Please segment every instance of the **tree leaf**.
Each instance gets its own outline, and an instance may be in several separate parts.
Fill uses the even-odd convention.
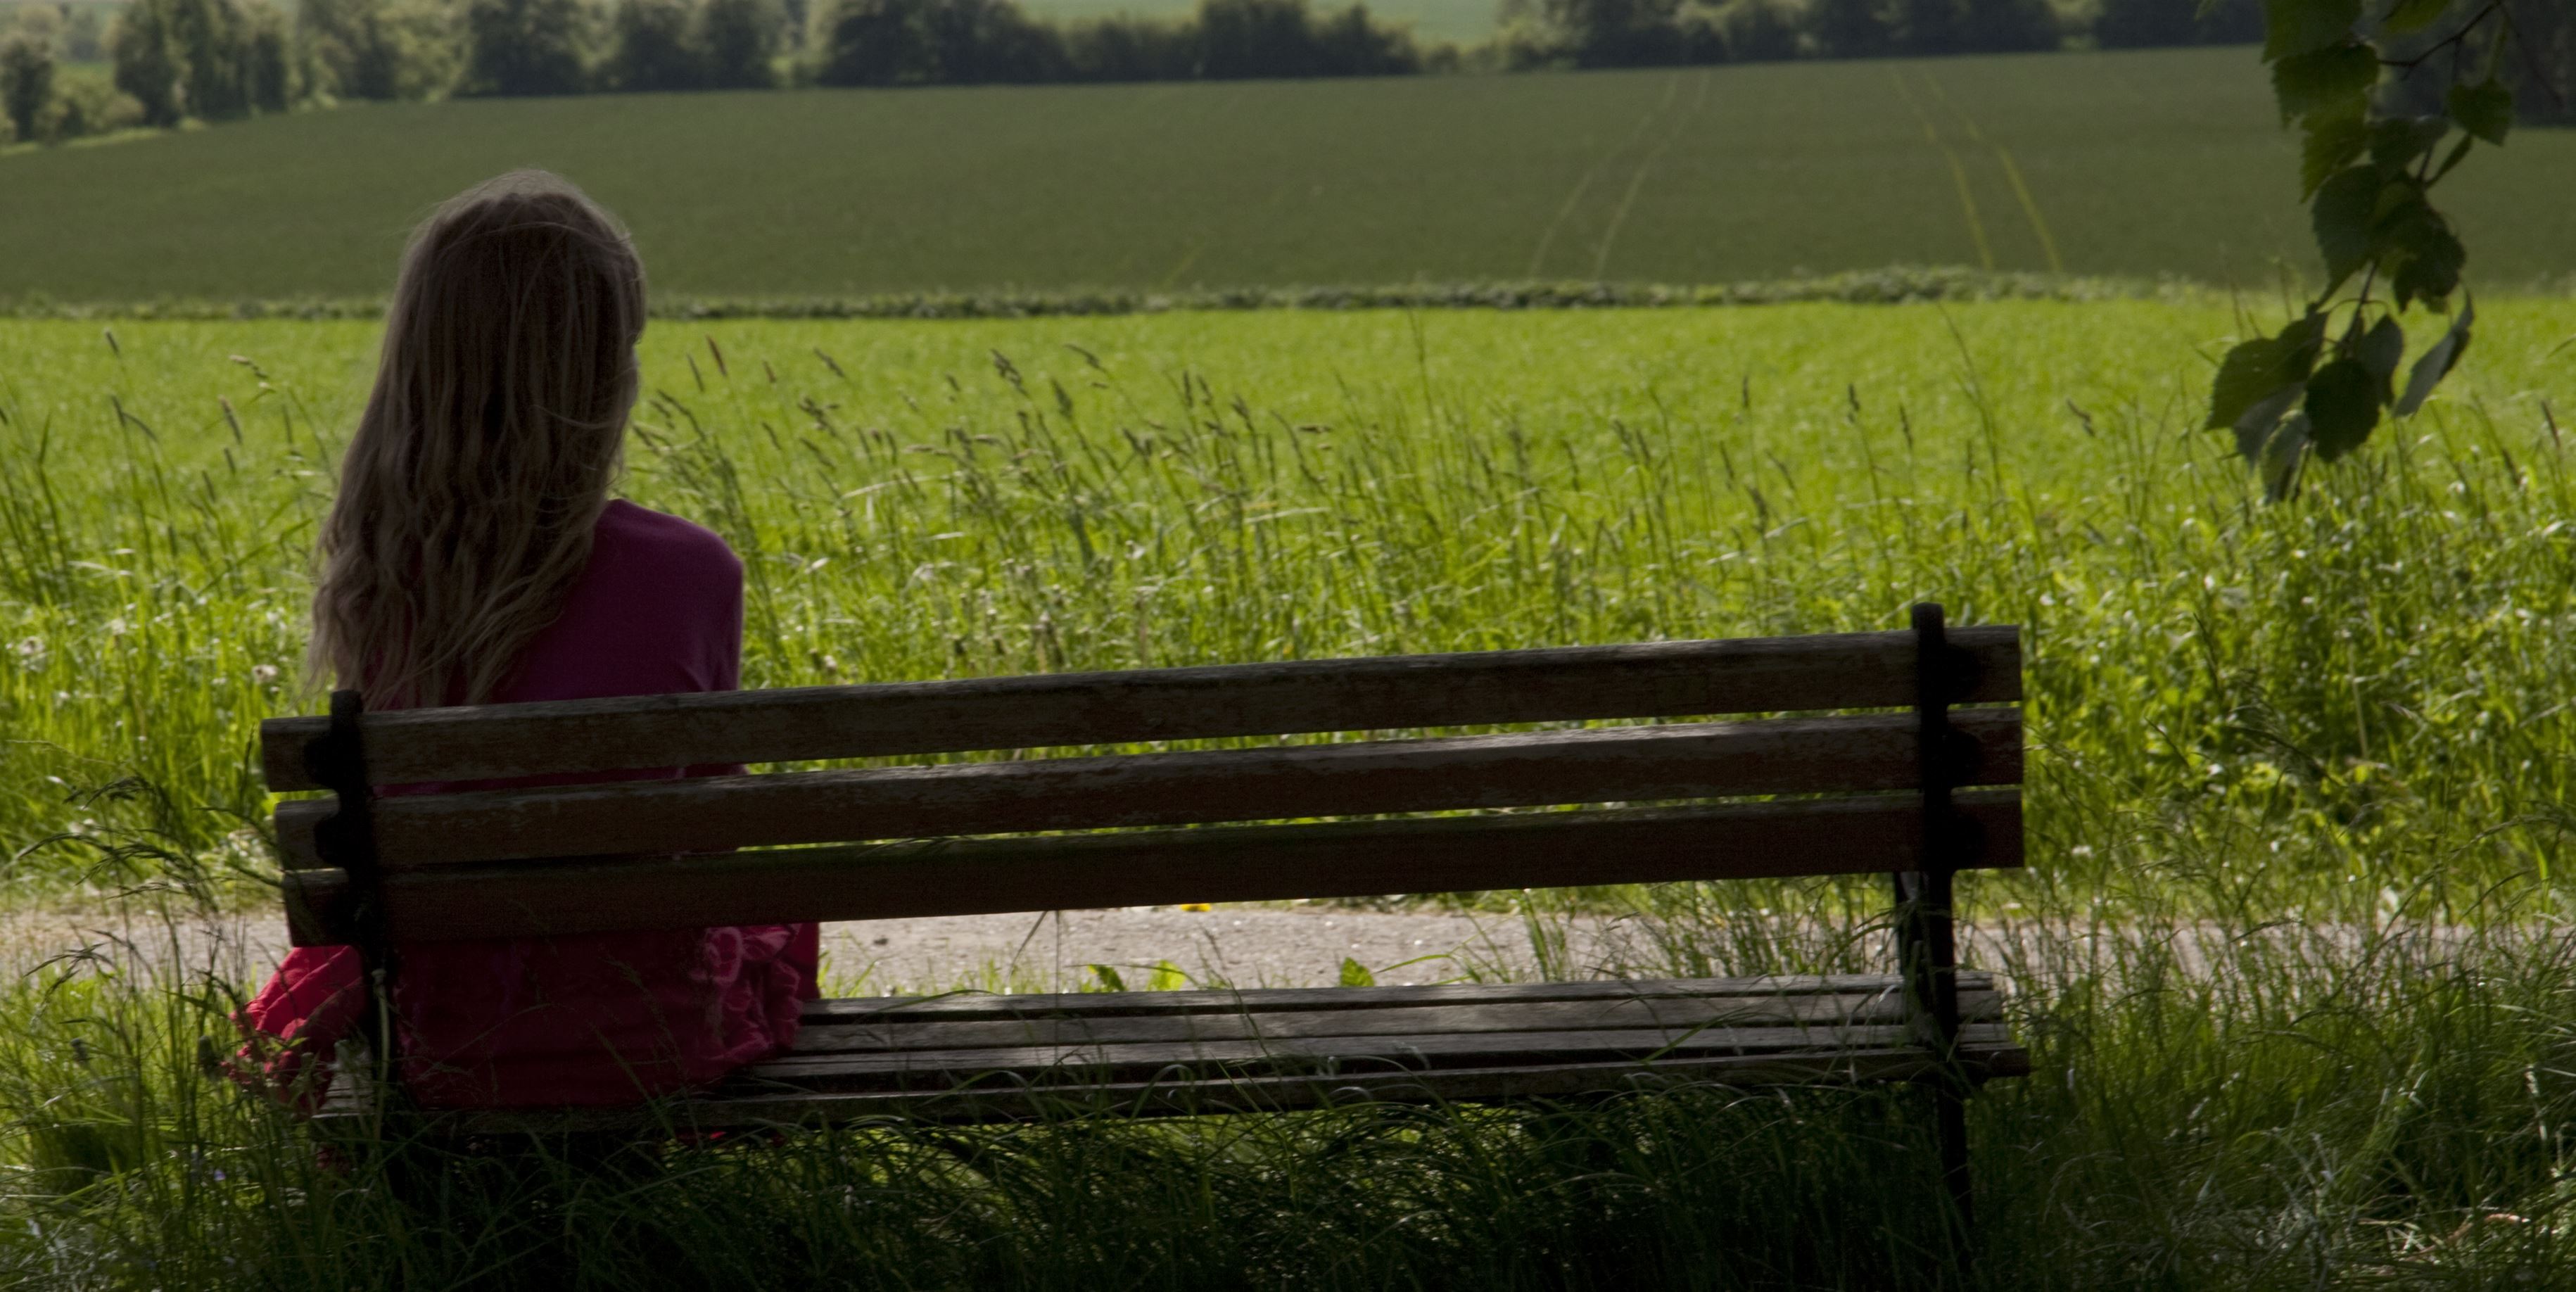
[[[2373,396],[2379,405],[2388,405],[2394,401],[2394,374],[2404,355],[2405,338],[2403,329],[2394,314],[2384,316],[2363,336],[2354,350],[2354,358],[2373,376]]]
[[[2366,110],[2368,92],[2379,78],[2379,60],[2370,46],[2349,42],[2278,60],[2272,66],[2272,81],[2284,123],[2314,114],[2358,119]]]
[[[2461,310],[2443,336],[2420,356],[2411,370],[2406,390],[2396,403],[2393,410],[2396,416],[2407,417],[2416,413],[2427,400],[2439,382],[2455,368],[2465,354],[2470,340],[2474,317],[2474,301],[2464,300]]]
[[[2439,309],[2459,286],[2467,252],[2444,218],[2420,198],[2392,213],[2383,223],[2380,233],[2383,266],[2390,269],[2391,287],[2401,310],[2417,300]]]
[[[2370,261],[2375,249],[2373,229],[2383,186],[2381,172],[2372,165],[2355,165],[2335,174],[2319,187],[2312,206],[2312,224],[2318,247],[2325,261],[2329,280],[2337,285]]]
[[[2361,17],[2361,0],[2266,0],[2266,40],[2263,56],[2267,62],[2315,51],[2346,40]]]
[[[2350,116],[2311,116],[2305,124],[2302,166],[2302,200],[2310,199],[2330,177],[2359,158],[2369,147],[2371,129],[2361,115]]]
[[[2430,25],[2450,9],[2453,0],[2398,0],[2381,24],[2391,34],[2404,35],[2419,31]]]
[[[2333,361],[2318,369],[2308,380],[2302,408],[2310,443],[2320,459],[2331,463],[2360,446],[2379,422],[2381,411],[2376,378],[2365,364],[2350,358]]]
[[[2261,453],[2279,428],[2284,417],[2297,412],[2306,392],[2304,380],[2281,386],[2248,408],[2232,426],[2238,452],[2250,464],[2259,464]]]
[[[1377,985],[1373,972],[1355,959],[1345,956],[1340,969],[1339,984],[1344,987],[1371,987]]]
[[[2450,116],[2470,135],[2494,145],[2504,144],[2514,120],[2515,97],[2512,89],[2495,77],[2474,85],[2454,84],[2447,93],[2447,105]]]
[[[2267,501],[2277,503],[2289,497],[2295,490],[2299,471],[2308,447],[2307,419],[2304,412],[2296,412],[2279,422],[2273,433],[2260,449],[2255,465],[2264,486]]]
[[[2246,340],[2231,348],[2222,361],[2213,385],[2211,411],[2205,425],[2207,429],[2236,428],[2255,406],[2277,395],[2283,387],[2301,384],[2312,368],[2321,344],[2326,320],[2324,314],[2312,313],[2287,325],[2277,336]]]
[[[2450,119],[2439,114],[2385,118],[2372,124],[2370,149],[2373,162],[2385,172],[2393,174],[2410,170],[2418,158],[2438,144],[2451,128]]]

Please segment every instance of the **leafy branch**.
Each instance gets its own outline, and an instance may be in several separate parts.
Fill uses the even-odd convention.
[[[2461,280],[2467,252],[2449,221],[2430,201],[2431,193],[2479,144],[2502,145],[2514,120],[2514,90],[2498,73],[2516,32],[2509,0],[2464,7],[2452,0],[2367,0],[2329,0],[2267,0],[2266,60],[2284,123],[2302,130],[2302,193],[2326,270],[2325,288],[2279,333],[2239,343],[2224,356],[2213,386],[2208,428],[2233,431],[2239,451],[2262,477],[2267,497],[2276,501],[2295,493],[2307,457],[2331,462],[2362,446],[2385,416],[2410,417],[2461,360],[2471,339],[2475,311]],[[2385,78],[2407,79],[2447,57],[2449,83],[2438,111],[2415,113],[2388,109],[2379,93]],[[2417,305],[2452,317],[2440,336],[2420,352],[2401,387],[2397,378],[2408,347],[2401,315]],[[2441,26],[2448,29],[2418,52],[2396,57],[2392,48]]]

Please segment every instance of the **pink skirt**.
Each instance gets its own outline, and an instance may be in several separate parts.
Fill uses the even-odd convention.
[[[802,1002],[818,997],[819,925],[786,924],[417,944],[400,947],[394,995],[405,1089],[421,1106],[456,1107],[622,1104],[701,1087],[787,1048],[796,1039]],[[250,1037],[234,1073],[247,1084],[264,1085],[300,1108],[315,1109],[327,1091],[334,1049],[364,1014],[365,997],[353,948],[296,948],[235,1020]]]

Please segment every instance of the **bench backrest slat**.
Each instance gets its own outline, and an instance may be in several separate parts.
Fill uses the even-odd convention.
[[[688,856],[440,866],[390,872],[384,880],[391,935],[407,940],[563,934],[719,924],[892,918],[1208,901],[1255,901],[1505,888],[1885,872],[1920,864],[1922,817],[1915,796],[1903,794],[1675,809],[1556,812],[1045,837],[952,840]],[[354,933],[343,872],[317,869],[286,876],[291,935],[298,945],[337,945]],[[2006,790],[1961,794],[1957,807],[1986,840],[1973,864],[1996,869],[2023,863],[2019,794]]]
[[[378,859],[385,868],[522,858],[688,851],[945,835],[970,835],[1761,795],[1906,789],[1920,783],[1915,717],[1908,713],[1564,730],[1441,739],[1362,742],[651,781],[381,798],[375,805]],[[2022,776],[2019,708],[1958,710],[1960,784],[2018,784]],[[316,861],[312,830],[334,807],[316,801],[280,805],[280,848],[303,864]]]
[[[1292,662],[953,681],[660,696],[369,713],[359,720],[371,776],[380,785],[705,764],[762,763],[1327,732],[1899,707],[1915,702],[1915,636],[1908,631]],[[1948,637],[1971,673],[1955,703],[2007,702],[2021,699],[2017,628],[1955,628]],[[303,763],[305,745],[327,727],[327,719],[295,716],[262,723],[262,755],[268,786],[280,792],[322,788]]]

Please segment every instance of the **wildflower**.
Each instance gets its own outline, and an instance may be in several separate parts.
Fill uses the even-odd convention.
[[[16,651],[21,657],[32,659],[44,653],[44,642],[39,638],[31,636],[16,643]]]
[[[251,678],[255,684],[264,686],[274,683],[279,675],[279,671],[274,665],[260,664],[251,668]]]

